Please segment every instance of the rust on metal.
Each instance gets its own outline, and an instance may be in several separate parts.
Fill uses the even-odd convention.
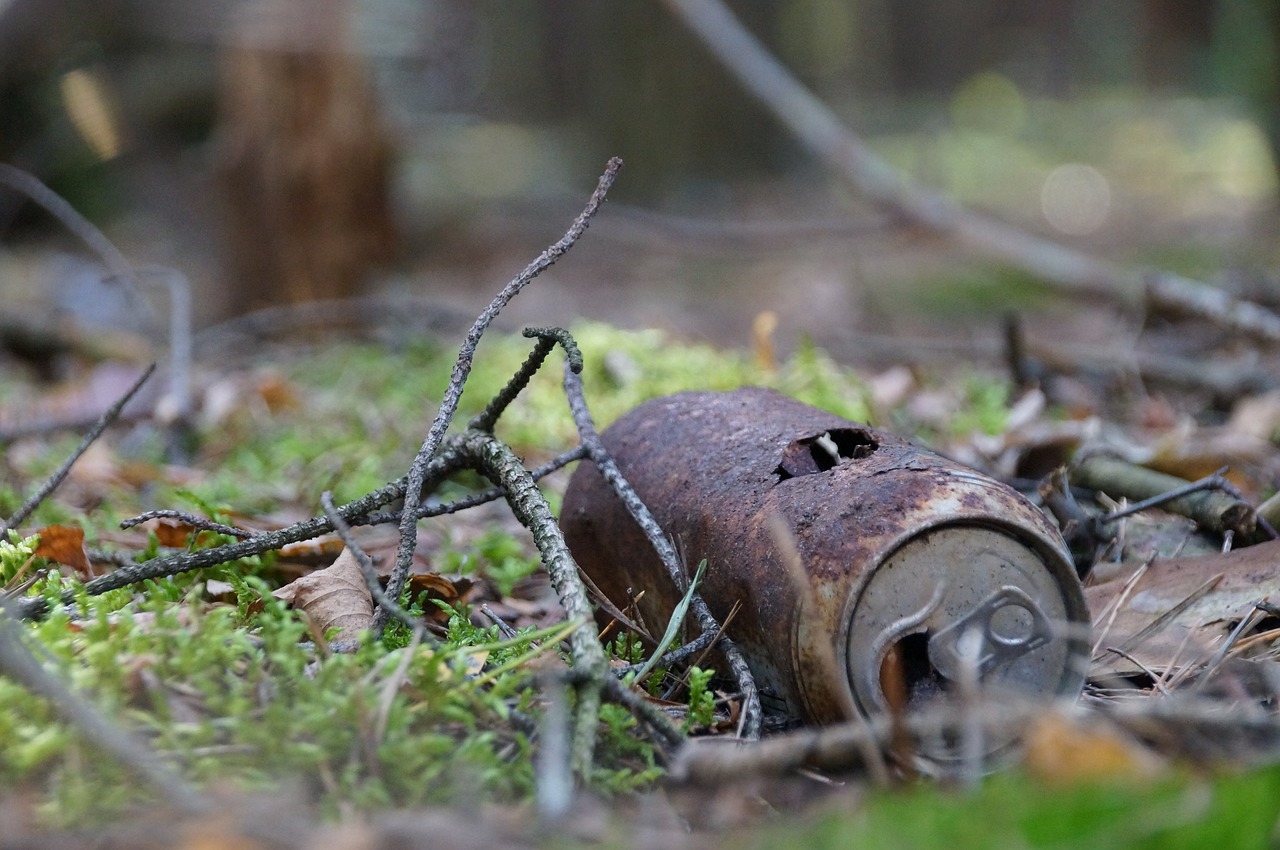
[[[624,475],[691,566],[708,560],[700,592],[719,619],[741,602],[729,632],[741,646],[769,706],[817,724],[884,711],[902,697],[912,709],[955,690],[965,665],[971,665],[985,688],[1010,688],[1030,697],[1078,694],[1083,684],[1088,617],[1079,581],[1058,532],[1041,512],[1015,491],[981,474],[884,433],[759,387],[725,393],[687,392],[652,400],[625,415],[603,433],[603,440]],[[680,596],[637,525],[595,469],[585,463],[574,471],[560,521],[577,562],[616,606],[624,609],[643,591],[637,610],[649,629],[660,634]],[[886,694],[886,679],[900,682],[900,694]]]

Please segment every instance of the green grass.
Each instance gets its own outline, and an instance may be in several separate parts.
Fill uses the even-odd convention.
[[[1272,766],[1248,772],[1223,774],[1212,779],[1181,774],[1148,784],[1097,784],[1057,785],[1013,771],[991,777],[974,790],[960,791],[924,784],[910,789],[876,793],[851,805],[835,806],[802,822],[763,830],[744,843],[747,848],[789,850],[821,850],[852,847],[891,848],[898,850],[985,850],[1034,848],[1087,850],[1228,847],[1238,850],[1275,847],[1280,838],[1280,767]]]

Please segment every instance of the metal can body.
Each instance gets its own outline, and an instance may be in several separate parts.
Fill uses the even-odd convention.
[[[920,705],[953,688],[968,663],[985,686],[1009,687],[1028,697],[1079,693],[1083,683],[1088,619],[1083,594],[1060,535],[1043,514],[1012,489],[900,439],[758,387],[728,393],[692,392],[651,400],[625,415],[603,433],[604,442],[626,477],[692,568],[706,558],[701,594],[722,622],[736,602],[741,604],[728,632],[741,645],[769,707],[817,723],[837,722],[855,711],[874,715],[894,700],[883,684],[888,658],[898,665],[908,706]],[[595,469],[584,463],[573,473],[560,520],[572,553],[597,586],[621,608],[644,591],[637,608],[650,629],[662,630],[680,596],[641,532]]]

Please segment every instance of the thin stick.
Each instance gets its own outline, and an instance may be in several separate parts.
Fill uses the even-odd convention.
[[[673,546],[647,507],[627,482],[601,441],[586,403],[580,376],[567,368],[564,375],[564,387],[581,442],[602,476],[626,507],[653,547],[678,590],[683,593],[689,581],[681,569],[680,560]],[[736,643],[726,636],[721,636],[720,648],[743,699],[743,737],[752,740],[759,738],[762,714],[758,691],[747,663]],[[702,632],[716,633],[720,627],[701,594],[693,594],[691,606]]]
[[[484,332],[505,305],[529,283],[569,251],[589,226],[590,220],[602,204],[622,165],[622,160],[616,157],[610,160],[586,206],[560,240],[548,248],[518,275],[507,284],[475,321],[461,346],[449,383],[428,433],[409,470],[400,525],[400,535],[396,563],[389,580],[387,590],[389,596],[397,598],[409,574],[417,543],[417,516],[428,467],[442,441],[455,413],[471,368],[475,350]],[[388,614],[380,608],[375,614],[374,628],[379,629],[384,625]]]
[[[228,535],[241,539],[253,537],[255,533],[243,529],[210,520],[187,512],[170,509],[159,509],[145,512],[137,516],[119,521],[120,528],[125,529],[131,528],[153,519],[175,519],[194,528]]]
[[[325,515],[333,526],[334,530],[355,559],[360,569],[362,576],[375,604],[384,608],[413,633],[413,642],[415,647],[423,638],[424,628],[420,619],[414,617],[383,591],[371,559],[354,538],[351,528],[343,519],[334,505],[331,491],[324,491],[321,495],[321,504]]]
[[[1219,573],[1205,581],[1182,600],[1125,641],[1117,648],[1113,648],[1109,650],[1121,654],[1132,650],[1173,622],[1179,615],[1214,589],[1225,578],[1225,573]]]
[[[522,334],[528,338],[536,338],[537,342],[532,352],[516,373],[481,413],[472,419],[468,427],[479,431],[492,432],[499,417],[525,387],[557,344],[564,348],[571,369],[575,372],[582,372],[582,357],[576,343],[567,331],[561,328],[526,328]]]
[[[1196,691],[1202,690],[1213,674],[1225,660],[1240,637],[1267,615],[1255,605],[1240,621],[1214,655],[1200,672],[1195,688]]]
[[[687,736],[671,718],[645,695],[634,691],[615,676],[606,676],[603,685],[603,696],[610,701],[623,706],[653,730],[659,737],[663,743],[669,746],[678,746],[687,740]],[[567,680],[575,683],[585,681],[587,677],[575,668],[567,671]]]
[[[510,447],[488,434],[468,430],[463,436],[463,453],[472,467],[505,489],[508,503],[516,517],[531,533],[568,619],[590,622],[594,617],[585,588],[579,578],[579,569],[564,541],[563,535],[544,497]],[[588,777],[592,761],[599,710],[601,688],[609,677],[606,655],[593,629],[577,628],[570,637],[574,667],[585,676],[578,688],[572,762],[579,776]]]
[[[1280,317],[1254,304],[1237,300],[1224,292],[1169,273],[1150,273],[1126,268],[1036,236],[1021,229],[975,213],[949,199],[912,183],[881,158],[828,107],[793,76],[742,24],[720,0],[662,0],[665,4],[702,42],[749,94],[767,108],[796,138],[867,197],[901,217],[1029,273],[1072,295],[1102,297],[1136,308],[1142,301],[1209,319],[1223,327],[1273,342],[1280,341]]]
[[[64,199],[33,175],[8,163],[0,163],[0,182],[21,193],[48,212],[93,250],[121,284],[132,287],[138,282],[135,273],[127,259],[101,231]]]
[[[1118,655],[1134,664],[1136,666],[1152,680],[1153,687],[1165,696],[1169,696],[1171,693],[1164,683],[1162,677],[1155,673],[1146,665],[1127,651],[1117,647],[1108,647],[1107,651]]]
[[[457,513],[505,497],[505,491],[498,486],[446,503],[424,506],[419,509],[418,518],[422,519]],[[529,471],[534,481],[538,481],[550,474],[570,464],[586,457],[586,450],[579,446],[560,454],[546,463]],[[400,513],[374,512],[366,515],[360,524],[370,526],[400,521]]]
[[[128,565],[84,584],[83,591],[92,596],[142,581],[167,577],[279,549],[286,545],[311,539],[334,530],[328,517],[319,515],[287,527],[208,549],[160,556],[141,563]],[[402,497],[404,493],[404,479],[400,479],[337,509],[338,514],[350,524],[359,524],[367,514]],[[460,446],[460,437],[449,439],[428,467],[427,482],[435,482],[468,465]],[[49,611],[49,603],[42,597],[26,597],[14,603],[16,613],[24,619],[40,618]],[[77,592],[72,590],[63,595],[64,604],[74,604]]]
[[[1091,659],[1096,662],[1099,658],[1098,652],[1108,635],[1121,608],[1125,603],[1138,582],[1143,576],[1154,560],[1154,555],[1144,561],[1132,574],[1123,587],[1121,591],[1100,617],[1098,622],[1106,621],[1105,626],[1098,635],[1090,653]],[[1096,629],[1097,622],[1093,625]]]
[[[119,415],[124,408],[155,370],[153,362],[133,384],[97,421],[78,447],[25,503],[6,521],[0,521],[0,536],[5,535],[9,529],[21,524],[65,479],[73,465]]]

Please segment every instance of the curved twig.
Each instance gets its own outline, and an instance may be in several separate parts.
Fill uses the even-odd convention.
[[[321,494],[321,503],[324,513],[358,565],[367,587],[375,604],[388,610],[389,614],[405,625],[413,633],[415,641],[421,641],[426,634],[422,622],[400,606],[396,600],[387,596],[381,586],[374,566],[369,556],[354,538],[351,528],[341,516],[334,504],[331,491],[326,491]]]
[[[558,524],[544,497],[519,459],[507,445],[491,435],[476,431],[468,431],[463,436],[462,451],[471,466],[505,490],[507,500],[518,520],[530,531],[568,618],[590,623],[595,619],[586,590],[578,576],[578,567],[566,545]],[[591,765],[602,689],[609,674],[606,655],[593,628],[578,628],[570,637],[574,667],[583,677],[577,684],[576,721],[573,736],[572,763],[579,776],[587,776]]]
[[[76,449],[45,482],[8,520],[0,520],[0,536],[4,535],[9,529],[22,523],[65,479],[73,465],[119,415],[124,408],[155,370],[156,366],[153,362],[125,393],[101,416]]]
[[[585,401],[580,376],[569,369],[565,369],[564,386],[581,442],[598,470],[626,507],[629,513],[643,531],[664,565],[676,587],[683,593],[688,581],[680,567],[680,560],[673,546],[644,503],[626,481],[612,458],[603,445]],[[719,648],[739,689],[743,703],[742,737],[752,741],[759,737],[762,717],[758,691],[749,668],[739,648],[729,637],[721,635]],[[691,608],[703,633],[715,634],[719,629],[719,624],[700,594],[694,593],[691,599]]]
[[[590,220],[599,209],[622,166],[621,159],[614,157],[608,164],[587,204],[562,238],[551,246],[506,285],[474,322],[461,347],[449,383],[428,433],[409,470],[400,526],[400,539],[395,566],[388,582],[387,593],[392,598],[397,598],[408,576],[417,544],[417,515],[427,468],[441,443],[455,413],[471,368],[475,350],[482,335],[504,306],[530,282],[567,252],[587,229]],[[375,615],[375,630],[385,625],[387,614],[380,609]]]
[[[523,336],[537,339],[534,349],[516,373],[480,414],[472,419],[468,427],[477,431],[492,432],[499,417],[515,399],[541,367],[547,357],[558,343],[565,351],[570,369],[579,373],[582,368],[582,356],[572,336],[564,328],[525,328]]]

